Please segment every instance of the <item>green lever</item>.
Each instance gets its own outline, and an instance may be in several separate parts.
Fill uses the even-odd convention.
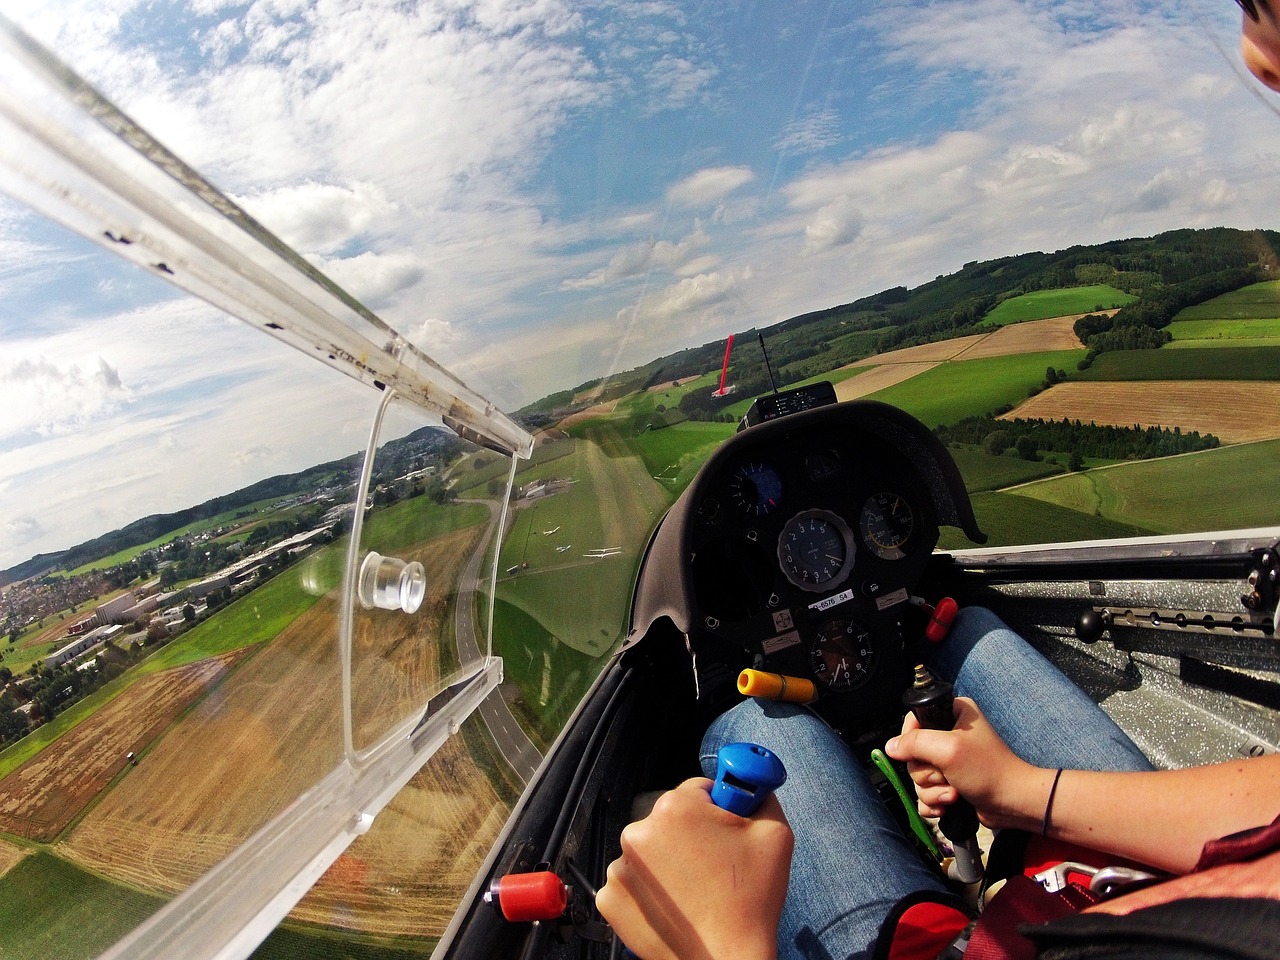
[[[914,795],[909,793],[889,758],[880,749],[873,749],[870,755],[873,762],[894,788],[904,806],[912,830],[937,861],[942,861],[942,855],[929,829],[917,811]]]

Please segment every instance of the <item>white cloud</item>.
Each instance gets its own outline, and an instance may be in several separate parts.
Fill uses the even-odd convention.
[[[88,426],[112,413],[130,399],[131,391],[123,385],[117,369],[100,356],[87,370],[76,362],[59,362],[42,355],[0,361],[0,391],[5,399],[5,416],[0,439],[11,438],[32,431],[42,435],[61,433]]]
[[[620,280],[644,275],[656,268],[672,272],[681,272],[692,254],[710,244],[710,238],[700,223],[695,222],[695,227],[692,233],[677,242],[649,240],[630,245],[615,253],[605,267],[596,270],[581,278],[565,280],[561,288],[568,290],[581,290],[605,286]]]
[[[1130,0],[941,0],[925,4],[886,3],[858,16],[856,61],[779,64],[770,122],[754,128],[753,104],[734,100],[754,48],[709,16],[693,23],[676,4],[559,0],[326,0],[192,0],[207,20],[183,20],[180,3],[159,14],[136,0],[40,0],[15,13],[155,133],[435,357],[457,367],[474,386],[514,404],[677,348],[900,284],[911,286],[972,260],[1198,225],[1260,226],[1280,204],[1280,187],[1263,175],[1280,155],[1280,124],[1242,91],[1210,41],[1230,40],[1229,9],[1212,15],[1221,35],[1185,23],[1182,8],[1136,11]],[[58,548],[162,507],[175,509],[271,471],[359,448],[375,397],[331,387],[335,376],[197,305],[142,302],[121,310],[117,275],[26,231],[0,205],[0,293],[45,296],[15,340],[7,316],[0,368],[5,430],[20,426],[42,442],[0,456],[4,514],[30,550]],[[38,273],[49,264],[79,272],[93,320]],[[779,152],[793,160],[779,163],[767,192],[747,189]],[[43,505],[29,497],[55,477],[72,477]],[[842,86],[862,68],[868,87]],[[128,30],[146,21],[146,46]]]
[[[397,208],[376,185],[362,183],[346,186],[310,182],[283,186],[249,197],[235,198],[255,219],[271,224],[273,232],[301,253],[332,253],[371,231],[391,221]]]
[[[741,166],[725,166],[699,170],[671,187],[667,193],[667,200],[673,204],[690,207],[711,205],[752,181],[755,177],[750,168]]]
[[[426,275],[425,266],[418,257],[408,252],[381,254],[366,251],[345,259],[318,260],[319,267],[342,287],[362,301],[376,309],[382,306],[397,294],[410,288]]]
[[[820,208],[804,229],[806,253],[820,252],[854,242],[861,230],[863,221],[856,205],[846,194]]]
[[[784,154],[806,155],[818,152],[841,142],[843,138],[840,128],[840,118],[836,112],[828,107],[791,121],[785,125],[773,145],[775,149]]]

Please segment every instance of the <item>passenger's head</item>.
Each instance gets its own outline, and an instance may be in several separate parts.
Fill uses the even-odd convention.
[[[1280,92],[1280,23],[1277,19],[1277,7],[1274,0],[1237,0],[1243,11],[1241,50],[1245,65],[1260,81],[1273,90]]]

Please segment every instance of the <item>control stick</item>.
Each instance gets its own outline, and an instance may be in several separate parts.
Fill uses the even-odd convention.
[[[765,799],[786,781],[786,771],[781,761],[768,749],[757,744],[738,742],[722,746],[717,754],[717,771],[710,798],[719,807],[743,817],[750,817]]]
[[[717,754],[717,770],[711,793],[711,800],[720,808],[746,818],[754,813],[769,795],[786,781],[786,772],[782,762],[767,748],[753,743],[735,742],[722,746]],[[482,898],[510,922],[552,921],[574,911],[571,890],[557,874],[549,870],[539,870],[534,872],[511,874],[495,879]],[[608,926],[574,917],[574,925],[587,939],[602,940],[608,935]],[[596,891],[575,871],[583,891],[592,899]]]
[[[947,807],[940,821],[940,829],[953,846],[954,860],[949,874],[953,879],[966,884],[980,882],[983,877],[983,867],[976,834],[979,824],[975,810],[971,803],[961,797]],[[915,715],[922,728],[936,730],[951,730],[954,726],[954,692],[951,684],[936,678],[922,665],[916,665],[914,685],[903,695],[903,703]]]

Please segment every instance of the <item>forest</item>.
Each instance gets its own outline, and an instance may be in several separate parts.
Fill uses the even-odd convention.
[[[944,443],[976,445],[990,455],[1000,455],[1011,449],[1024,459],[1035,460],[1043,450],[1070,456],[1072,469],[1081,469],[1084,458],[1120,461],[1155,458],[1219,447],[1218,437],[1193,431],[1184,433],[1178,428],[1100,425],[1073,420],[1016,419],[1004,420],[987,415],[966,418],[954,424],[938,426],[934,432]]]

